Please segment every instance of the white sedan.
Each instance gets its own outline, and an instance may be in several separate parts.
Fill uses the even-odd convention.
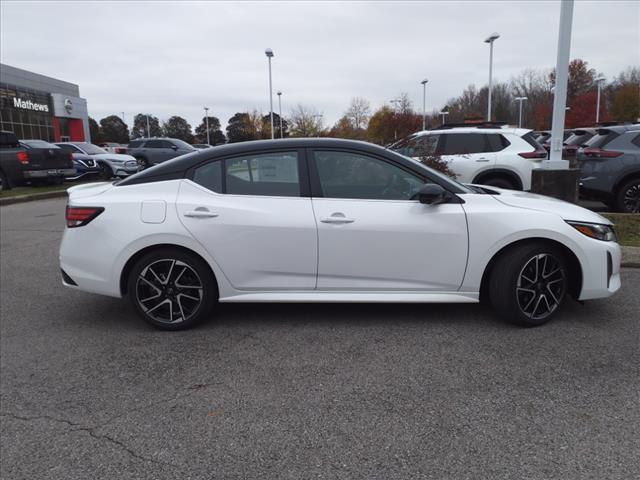
[[[109,152],[93,144],[86,142],[60,142],[55,144],[65,151],[72,154],[81,154],[91,156],[100,167],[103,178],[108,179],[115,177],[125,177],[138,172],[140,168],[136,159],[131,155]]]
[[[504,319],[525,326],[539,326],[552,318],[567,295],[579,300],[608,297],[620,288],[620,249],[611,223],[600,215],[572,204],[529,193],[462,185],[400,154],[362,142],[331,139],[290,139],[230,144],[185,155],[146,170],[119,182],[70,187],[65,229],[60,252],[63,283],[71,288],[117,297],[128,296],[142,318],[159,329],[182,329],[211,316],[218,302],[477,302],[486,299]],[[100,256],[85,245],[99,246]]]

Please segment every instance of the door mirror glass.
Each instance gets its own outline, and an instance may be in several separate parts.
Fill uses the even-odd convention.
[[[433,205],[445,203],[449,200],[449,193],[441,186],[437,184],[432,183],[428,183],[423,186],[417,194],[417,197],[420,203]]]
[[[171,145],[171,146],[170,148],[175,151],[179,149],[178,148],[176,145]]]

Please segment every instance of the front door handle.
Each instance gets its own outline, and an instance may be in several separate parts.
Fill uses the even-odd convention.
[[[185,212],[184,215],[185,217],[194,218],[212,218],[219,217],[217,213],[210,212],[207,208],[203,207],[198,207],[194,210]]]
[[[346,217],[343,213],[339,212],[335,212],[329,217],[325,217],[320,220],[322,223],[339,224],[346,224],[355,222],[355,219],[350,218]]]

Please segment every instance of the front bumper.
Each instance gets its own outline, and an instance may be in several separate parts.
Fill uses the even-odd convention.
[[[579,300],[585,300],[608,297],[614,294],[621,286],[620,270],[621,260],[621,248],[616,242],[601,242],[597,240],[593,240],[599,248],[590,249],[586,263],[582,265],[583,272],[582,287]]]
[[[35,170],[27,170],[23,171],[23,177],[26,179],[37,179],[57,177],[66,177],[76,175],[76,171],[73,167],[72,169],[57,169]]]

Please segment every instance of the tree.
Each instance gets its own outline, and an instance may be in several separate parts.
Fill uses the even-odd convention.
[[[126,144],[129,140],[129,131],[127,126],[118,115],[111,115],[100,120],[100,124],[102,136],[102,141],[107,142],[112,142]]]
[[[266,139],[272,138],[271,137],[270,131],[271,127],[271,119],[269,114],[262,116],[261,138]],[[274,138],[281,138],[280,125],[280,116],[275,112],[273,113],[274,131]],[[286,138],[289,137],[289,124],[286,119],[282,118],[282,138]]]
[[[213,116],[208,116],[209,136],[209,144],[213,146],[223,144],[226,142],[225,134],[221,131],[221,125],[219,119]],[[207,117],[203,117],[201,124],[196,127],[195,132],[195,139],[197,143],[207,143]]]
[[[355,97],[351,99],[350,105],[345,113],[345,117],[349,120],[354,129],[358,131],[366,129],[370,114],[370,105],[369,101],[362,97]]]
[[[163,135],[163,132],[159,122],[158,118],[150,114],[139,113],[135,115],[131,132],[131,139],[149,137],[158,137]],[[147,117],[149,121],[150,132],[147,131]]]
[[[256,140],[260,138],[261,124],[260,116],[255,112],[240,112],[237,113],[229,119],[226,129],[228,142],[232,143],[245,141]]]
[[[568,72],[567,94],[567,98],[569,102],[577,96],[585,93],[594,88],[597,74],[596,70],[588,68],[588,62],[581,59],[574,59],[569,63]],[[556,73],[554,68],[550,73],[550,81],[552,85],[555,85]]]
[[[89,129],[89,133],[92,143],[103,143],[102,133],[99,125],[94,118],[88,117]]]
[[[637,122],[640,117],[640,89],[639,84],[634,85],[629,83],[620,87],[614,92],[611,107],[611,116],[613,120],[620,121]]]
[[[385,105],[372,114],[368,123],[367,134],[369,141],[382,145],[388,144],[394,141],[395,137],[394,121],[393,120],[394,112],[389,106]]]
[[[359,139],[363,140],[367,137],[366,132],[363,128],[357,129],[353,123],[353,120],[346,115],[340,118],[327,134],[331,137],[337,138],[352,139]]]
[[[162,128],[165,136],[182,140],[188,143],[193,143],[194,139],[191,126],[187,121],[187,120],[179,116],[173,116],[163,123]]]
[[[323,115],[317,111],[314,107],[299,104],[290,112],[291,132],[291,136],[300,137],[304,137],[319,136],[323,131]]]

